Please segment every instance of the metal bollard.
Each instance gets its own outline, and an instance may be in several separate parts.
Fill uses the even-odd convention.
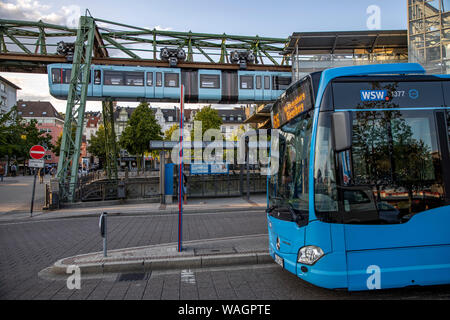
[[[103,239],[103,256],[106,257],[107,257],[107,212],[103,212],[100,216],[99,223],[100,234]]]

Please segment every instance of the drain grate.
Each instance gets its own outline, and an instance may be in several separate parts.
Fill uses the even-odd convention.
[[[116,280],[117,282],[128,281],[140,281],[149,279],[150,273],[123,273],[119,275],[118,276]]]

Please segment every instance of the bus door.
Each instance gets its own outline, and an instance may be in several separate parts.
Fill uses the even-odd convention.
[[[100,69],[94,69],[93,74],[92,89],[92,96],[97,97],[102,97],[103,93],[103,84],[102,73]]]
[[[362,290],[446,283],[450,282],[450,233],[448,229],[450,222],[450,207],[445,199],[444,161],[449,158],[448,135],[447,129],[450,119],[443,111],[423,110],[400,110],[394,114],[381,110],[376,112],[356,111],[352,113],[352,149],[337,153],[339,183],[338,190],[339,204],[344,227],[349,290]],[[441,153],[443,160],[436,155]],[[426,95],[425,90],[420,94]]]

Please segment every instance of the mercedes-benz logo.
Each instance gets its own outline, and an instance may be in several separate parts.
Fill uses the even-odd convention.
[[[280,250],[280,241],[279,237],[277,237],[276,244],[277,251],[278,250]]]

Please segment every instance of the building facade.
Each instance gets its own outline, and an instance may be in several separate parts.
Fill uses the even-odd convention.
[[[409,61],[421,63],[429,73],[440,74],[450,74],[450,1],[446,0],[407,0],[408,8],[408,45]]]
[[[18,86],[4,78],[0,76],[0,114],[3,114],[9,112],[14,105],[15,107],[17,100],[17,90],[22,90]]]
[[[19,100],[17,103],[17,110],[19,115],[28,122],[34,119],[37,121],[37,128],[43,133],[47,133],[51,135],[52,139],[51,142],[55,146],[59,136],[62,134],[64,125],[64,120],[51,103],[47,101],[27,101]],[[46,165],[57,165],[59,157],[55,155],[51,150],[47,150],[44,157]]]

